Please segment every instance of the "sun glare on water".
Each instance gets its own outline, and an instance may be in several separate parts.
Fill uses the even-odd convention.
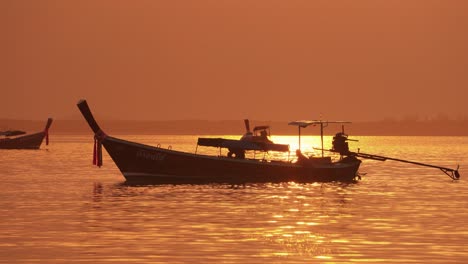
[[[301,136],[301,151],[305,154],[309,156],[312,155],[317,156],[315,155],[320,155],[320,151],[313,148],[321,148],[321,141],[319,136]],[[299,141],[298,136],[271,136],[271,139],[274,143],[279,144],[288,144],[290,147],[290,151],[293,152],[299,149]],[[325,148],[329,148],[329,146],[325,145],[324,146]]]

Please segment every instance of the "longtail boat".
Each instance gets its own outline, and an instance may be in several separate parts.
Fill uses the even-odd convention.
[[[106,149],[112,159],[128,182],[137,182],[157,184],[200,183],[230,183],[234,184],[272,182],[296,182],[300,183],[311,182],[356,182],[362,178],[358,172],[361,162],[358,158],[382,161],[389,160],[439,169],[453,180],[460,179],[459,166],[455,169],[402,159],[359,152],[353,152],[349,150],[348,141],[358,141],[348,138],[344,131],[344,124],[351,122],[344,121],[303,120],[290,122],[289,125],[298,127],[299,147],[296,151],[296,158],[289,161],[289,145],[273,143],[269,138],[269,126],[263,126],[255,127],[252,133],[247,119],[245,123],[247,132],[238,140],[219,138],[198,138],[197,146],[215,147],[220,149],[229,149],[227,155],[220,154],[216,156],[178,151],[170,149],[166,149],[124,140],[107,135],[99,126],[85,100],[81,100],[76,104],[94,133],[95,145],[94,149],[93,164],[102,166],[102,145]],[[321,148],[314,148],[321,151],[321,156],[307,156],[301,153],[301,129],[311,126],[320,126]],[[267,151],[288,152],[288,160],[277,160],[261,158],[245,158],[246,151],[269,152]],[[324,128],[333,123],[342,125],[342,131],[333,136],[332,149],[325,149],[323,145]],[[338,160],[332,160],[332,156],[324,156],[327,151],[339,156]]]
[[[49,129],[51,125],[53,120],[52,118],[48,118],[45,128],[43,131],[31,134],[26,134],[26,132],[18,130],[12,130],[0,132],[0,136],[4,136],[4,138],[0,138],[0,149],[39,149],[44,139],[46,140],[46,145],[50,144],[49,143]]]
[[[361,161],[354,156],[344,157],[337,161],[332,161],[331,157],[307,157],[297,150],[297,159],[291,160],[277,160],[261,158],[246,158],[245,151],[256,151],[265,152],[270,151],[289,152],[289,145],[277,144],[268,139],[263,138],[268,127],[259,127],[253,131],[259,131],[261,135],[255,135],[247,129],[247,133],[239,140],[219,138],[199,138],[197,146],[215,147],[229,150],[228,155],[209,155],[185,152],[157,147],[121,139],[106,134],[99,126],[85,100],[80,100],[77,105],[79,109],[94,133],[95,145],[94,149],[93,164],[102,166],[102,146],[103,146],[127,181],[132,182],[155,184],[174,184],[227,183],[234,184],[276,182],[330,182],[334,181],[345,182],[355,182],[358,177],[358,171]]]

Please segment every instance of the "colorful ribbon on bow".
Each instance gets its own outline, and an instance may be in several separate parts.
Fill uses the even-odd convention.
[[[93,165],[100,167],[102,166],[102,144],[100,140],[95,136],[94,141],[93,161]]]
[[[93,159],[93,165],[95,165],[99,167],[101,167],[103,163],[102,160],[102,140],[106,138],[107,136],[104,132],[100,131],[98,131],[95,135],[94,140]]]

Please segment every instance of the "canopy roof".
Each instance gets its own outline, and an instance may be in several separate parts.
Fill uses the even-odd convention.
[[[270,151],[289,152],[289,145],[282,144],[278,144],[262,142],[256,142],[244,140],[237,140],[218,138],[198,138],[198,145],[205,146],[225,148],[238,149],[247,150]]]
[[[348,121],[332,121],[314,120],[299,120],[297,121],[293,121],[288,123],[288,125],[292,125],[304,128],[311,125],[325,124],[336,123],[342,123],[340,124],[348,123],[352,123]]]

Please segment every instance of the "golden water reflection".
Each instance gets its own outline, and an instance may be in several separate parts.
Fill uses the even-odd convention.
[[[352,262],[421,263],[463,263],[468,257],[464,244],[468,239],[468,210],[468,186],[464,180],[452,182],[438,172],[425,168],[411,168],[397,163],[365,161],[361,169],[368,174],[358,184],[314,183],[253,184],[238,188],[222,185],[186,185],[132,186],[124,184],[123,177],[106,153],[103,167],[99,169],[91,166],[93,138],[79,137],[72,140],[67,136],[61,141],[56,137],[51,151],[39,151],[27,162],[17,162],[24,159],[24,153],[14,151],[2,156],[0,163],[2,169],[0,238],[0,256],[5,263],[65,263],[74,261],[78,263],[282,263],[348,263]],[[450,153],[446,148],[468,151],[468,139],[433,137],[430,142],[445,146],[434,149],[434,145],[425,145],[420,138],[361,137],[360,141],[365,147],[377,152],[387,150],[387,155],[412,154],[416,160],[447,165],[459,158],[459,152]],[[170,144],[176,149],[193,152],[196,136],[167,137],[155,136],[131,136],[139,142]],[[462,170],[468,165],[462,157]],[[315,145],[305,140],[304,147]],[[401,145],[412,143],[414,148]],[[399,153],[402,148],[408,153]]]

